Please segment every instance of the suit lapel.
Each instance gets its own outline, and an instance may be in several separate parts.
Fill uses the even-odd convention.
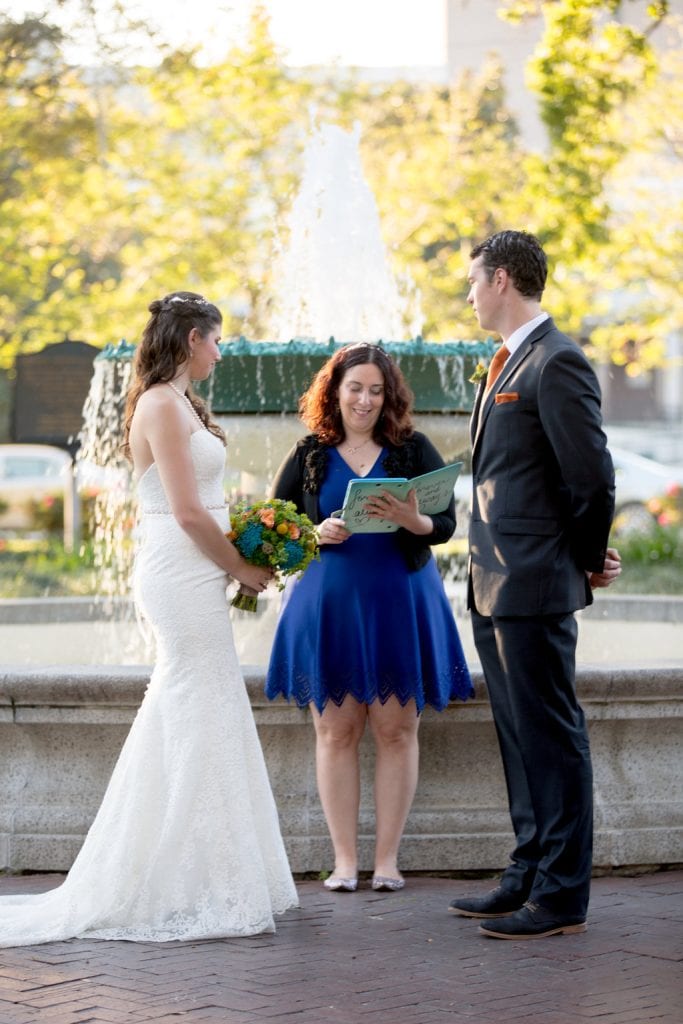
[[[485,388],[485,377],[479,384],[477,390],[470,420],[470,440],[473,448],[478,430],[478,426],[480,419],[480,410]]]
[[[476,400],[472,420],[472,429],[473,439],[472,444],[473,456],[480,440],[485,422],[494,403],[494,397],[516,371],[524,360],[530,353],[532,345],[542,337],[551,329],[556,329],[553,320],[549,317],[535,328],[514,353],[509,358],[489,394],[483,399],[484,388],[482,386]]]

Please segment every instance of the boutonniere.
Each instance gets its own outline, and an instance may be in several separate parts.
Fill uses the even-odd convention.
[[[473,373],[469,378],[469,382],[476,385],[486,378],[488,373],[488,366],[486,366],[482,363],[478,362]]]

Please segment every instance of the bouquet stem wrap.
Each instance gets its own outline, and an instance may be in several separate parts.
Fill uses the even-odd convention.
[[[258,596],[257,592],[241,583],[239,589],[232,600],[231,605],[240,610],[251,612],[257,612],[257,606]]]

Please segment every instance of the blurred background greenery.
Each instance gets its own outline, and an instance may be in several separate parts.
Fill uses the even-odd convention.
[[[681,374],[680,357],[669,341],[683,332],[680,268],[683,262],[683,33],[680,3],[603,0],[500,0],[501,18],[542,17],[542,33],[525,72],[545,130],[546,146],[530,147],[508,102],[502,55],[491,54],[479,67],[447,82],[367,76],[349,67],[291,67],[272,38],[267,7],[253,3],[245,32],[225,39],[224,53],[207,64],[198,45],[174,46],[126,0],[34,0],[23,15],[0,13],[0,439],[7,440],[14,359],[70,338],[96,345],[139,337],[150,299],[180,285],[207,293],[225,312],[224,336],[262,338],[272,291],[273,256],[286,242],[285,216],[302,176],[302,153],[313,123],[360,124],[363,170],[376,199],[392,267],[406,292],[420,293],[426,339],[478,338],[477,324],[466,304],[465,265],[473,242],[512,223],[540,236],[553,267],[544,303],[567,331],[580,340],[595,364],[637,379],[654,369],[665,378]],[[0,538],[0,596],[89,593],[95,585],[87,537],[82,552],[65,553],[58,536],[59,506],[35,507],[33,529],[24,536]],[[680,495],[671,514],[664,494],[649,529],[616,539],[628,569],[613,590],[682,593]],[[439,555],[457,578],[464,571],[464,542],[461,537]],[[75,37],[88,30],[87,60],[70,57]],[[77,12],[69,29],[57,14],[70,5]],[[142,61],[130,56],[144,49],[156,57]]]
[[[198,46],[172,49],[150,20],[141,22],[134,4],[119,0],[35,0],[25,8],[41,13],[13,19],[0,14],[0,366],[10,371],[15,356],[71,337],[97,345],[139,336],[149,299],[179,285],[207,292],[224,310],[226,336],[260,337],[271,290],[272,253],[283,243],[283,219],[301,175],[301,155],[312,121],[361,126],[363,170],[376,198],[394,270],[420,292],[426,339],[474,338],[479,330],[466,305],[465,265],[472,242],[513,223],[540,236],[553,268],[545,303],[568,332],[582,339],[597,360],[620,364],[636,375],[666,360],[666,337],[683,326],[680,280],[683,196],[679,187],[683,141],[683,55],[678,3],[639,4],[607,0],[507,0],[500,5],[501,17],[543,16],[543,32],[525,72],[546,131],[546,148],[530,148],[507,101],[502,56],[490,55],[481,66],[449,82],[365,78],[352,68],[290,67],[271,37],[267,8],[253,3],[247,29],[238,39],[226,36],[224,54],[207,65]],[[68,57],[76,37],[87,31],[87,63],[74,64]],[[67,5],[77,12],[68,30],[57,14]],[[136,40],[156,57],[134,63]]]

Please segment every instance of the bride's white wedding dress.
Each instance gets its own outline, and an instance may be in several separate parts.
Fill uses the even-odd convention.
[[[274,930],[273,916],[298,904],[260,744],[234,646],[226,599],[226,574],[196,546],[171,515],[155,464],[137,482],[143,532],[135,570],[135,599],[154,631],[158,656],[147,692],[123,747],[100,808],[64,884],[45,894],[0,897],[0,946],[25,945],[75,937],[160,941],[248,935]],[[224,530],[229,521],[222,488],[225,452],[221,442],[204,428],[191,435],[191,449],[201,498]]]

